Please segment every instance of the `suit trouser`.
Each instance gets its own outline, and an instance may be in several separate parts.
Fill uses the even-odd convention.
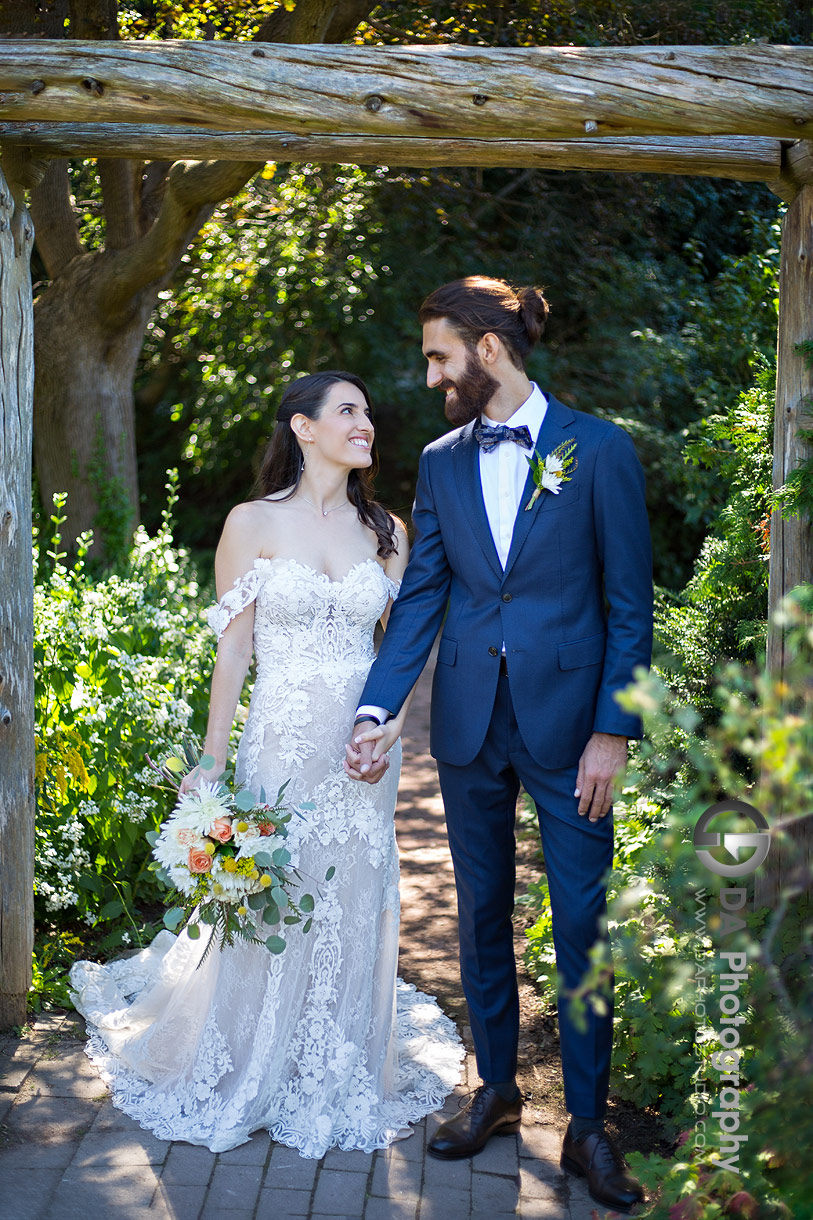
[[[462,982],[469,1010],[479,1072],[485,1081],[509,1081],[516,1073],[519,1015],[512,923],[515,881],[515,811],[520,782],[533,799],[537,809],[550,896],[559,990],[576,988],[587,969],[589,949],[600,935],[606,908],[606,877],[612,865],[613,843],[612,812],[594,824],[578,813],[574,792],[577,767],[548,771],[533,760],[523,743],[514,712],[508,678],[501,675],[487,737],[472,763],[460,767],[437,762],[457,887]],[[567,997],[559,995],[559,1022],[566,1109],[583,1117],[603,1117],[606,1104],[612,1043],[612,1004],[601,1017],[588,1002],[585,1029],[579,1030],[569,1016]]]

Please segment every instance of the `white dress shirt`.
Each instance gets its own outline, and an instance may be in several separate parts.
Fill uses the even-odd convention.
[[[514,525],[529,470],[528,459],[533,452],[512,441],[503,441],[488,453],[481,449],[479,455],[480,478],[487,517],[501,566],[505,568],[510,548]],[[532,383],[532,393],[508,420],[499,421],[512,428],[527,426],[534,446],[547,410],[547,400],[536,384]],[[482,422],[488,426],[496,426],[497,421],[483,415]]]
[[[479,458],[480,478],[487,517],[501,566],[505,568],[510,548],[514,525],[529,470],[527,459],[533,452],[512,441],[503,441],[488,453],[480,449]],[[527,425],[534,447],[547,409],[547,400],[536,384],[532,383],[532,392],[508,420],[498,421],[482,416],[482,423],[494,427],[501,421],[512,428]],[[392,714],[387,710],[373,705],[363,705],[358,708],[357,715],[369,713],[382,723]]]

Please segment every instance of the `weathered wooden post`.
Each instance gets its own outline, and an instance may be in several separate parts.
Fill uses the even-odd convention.
[[[800,427],[813,428],[813,370],[810,352],[799,351],[799,345],[813,338],[813,143],[801,141],[786,151],[783,183],[790,201],[782,229],[773,477],[774,489],[783,486],[789,474],[810,457],[810,449],[798,436]],[[772,908],[786,887],[808,887],[813,856],[813,815],[774,809],[775,840],[766,862],[755,875],[755,906]],[[813,529],[807,515],[784,520],[779,511],[772,512],[769,587],[769,616],[773,614],[785,595],[800,584],[813,582]],[[786,661],[783,627],[771,623],[768,633],[767,667],[777,678],[784,672]]]
[[[782,487],[790,473],[810,457],[810,449],[798,436],[799,428],[813,428],[813,371],[810,354],[798,350],[798,345],[813,340],[813,145],[805,140],[790,150],[788,167],[791,178],[802,183],[790,204],[783,223],[781,254],[773,481],[774,488]],[[778,510],[772,514],[769,595],[769,614],[773,613],[785,594],[800,584],[813,581],[813,530],[808,516],[798,516],[784,521]],[[769,633],[767,660],[769,671],[780,675],[784,667],[783,631],[776,626]]]
[[[34,805],[33,600],[31,549],[31,443],[33,388],[33,316],[29,263],[34,229],[27,211],[14,197],[0,167],[0,1030],[24,1022],[31,975],[33,939]]]

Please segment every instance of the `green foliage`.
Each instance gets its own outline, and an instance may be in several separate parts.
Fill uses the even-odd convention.
[[[32,956],[32,982],[29,992],[28,1003],[30,1008],[37,1012],[54,1007],[71,1007],[67,974],[72,963],[83,948],[83,940],[72,932],[61,930],[52,935],[38,938]]]
[[[168,486],[170,497],[160,528],[152,538],[139,529],[124,571],[94,581],[84,567],[90,536],[79,540],[78,556],[69,567],[61,549],[62,497],[55,497],[52,544],[45,557],[34,551],[39,570],[35,587],[36,759],[37,804],[35,898],[38,925],[86,923],[110,928],[113,941],[142,937],[136,907],[160,897],[153,876],[146,870],[150,851],[144,832],[158,825],[167,812],[154,787],[154,776],[146,759],[182,734],[200,734],[204,728],[208,697],[205,676],[211,665],[212,639],[201,621],[199,581],[187,552],[173,545],[170,512],[176,496],[174,471]]]
[[[813,1138],[808,1089],[813,1022],[813,910],[810,897],[811,872],[798,848],[797,819],[808,818],[813,792],[813,695],[808,679],[813,651],[813,586],[804,586],[786,601],[780,617],[784,622],[790,663],[781,680],[731,663],[720,673],[716,693],[718,720],[699,737],[690,728],[697,715],[654,675],[641,679],[626,701],[644,714],[649,738],[641,746],[641,762],[666,781],[666,818],[636,858],[635,870],[659,896],[672,931],[662,949],[663,931],[658,922],[629,917],[640,908],[640,887],[632,881],[610,902],[610,922],[630,931],[613,944],[622,974],[630,973],[665,1009],[671,996],[695,1012],[694,1044],[683,1063],[683,1108],[675,1116],[692,1122],[692,1140],[703,1129],[707,1145],[715,1143],[712,1111],[718,1103],[722,1081],[710,1055],[719,1048],[720,1004],[719,973],[731,967],[719,957],[722,949],[746,954],[747,967],[740,995],[745,1021],[741,1029],[740,1129],[749,1135],[740,1148],[740,1187],[758,1198],[765,1216],[781,1214],[780,1199],[799,1217],[813,1216],[813,1171],[803,1151]],[[745,906],[746,919],[728,920],[720,892],[753,884],[747,879],[727,882],[706,868],[693,848],[691,834],[697,818],[723,794],[747,801],[763,812],[774,829],[769,859],[784,879],[772,909]],[[670,748],[675,726],[687,732],[685,752],[676,758]],[[657,1058],[641,1062],[634,1053],[630,1068],[660,1075]],[[706,1153],[700,1147],[695,1160],[702,1165]],[[679,768],[680,783],[668,782]],[[718,859],[732,863],[724,848]]]
[[[680,596],[660,591],[656,611],[657,664],[661,672],[708,716],[714,703],[710,688],[713,673],[722,657],[752,663],[764,657],[770,544],[770,514],[773,504],[772,481],[772,452],[776,365],[764,364],[757,371],[756,382],[721,415],[714,415],[695,426],[686,451],[688,460],[711,471],[717,484],[725,490],[725,499],[702,546],[692,577]]]

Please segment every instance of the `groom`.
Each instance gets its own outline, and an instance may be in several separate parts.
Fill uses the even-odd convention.
[[[350,774],[374,783],[386,767],[387,720],[396,715],[422,670],[442,622],[432,699],[431,748],[437,761],[458,894],[461,971],[482,1085],[465,1111],[440,1127],[427,1148],[437,1158],[467,1157],[481,1150],[491,1135],[519,1130],[522,1103],[515,1079],[518,1036],[518,1000],[512,931],[515,876],[514,817],[521,784],[537,807],[550,898],[558,974],[563,991],[577,987],[587,969],[590,947],[604,933],[605,881],[613,855],[612,786],[626,760],[627,738],[640,736],[640,723],[613,698],[650,659],[652,616],[651,552],[642,471],[629,436],[613,423],[569,408],[527,380],[524,361],[543,330],[548,308],[540,292],[473,275],[432,292],[420,309],[428,386],[442,391],[453,430],[428,446],[421,457],[413,518],[416,542],[381,647],[362,694]],[[612,1012],[588,1011],[585,1029],[573,1023],[563,994],[559,1014],[565,1098],[571,1116],[562,1151],[562,1167],[585,1178],[595,1201],[627,1211],[643,1194],[603,1129],[612,1042]],[[366,735],[378,723],[384,730],[374,749]],[[536,463],[543,488],[538,495],[528,457]]]

